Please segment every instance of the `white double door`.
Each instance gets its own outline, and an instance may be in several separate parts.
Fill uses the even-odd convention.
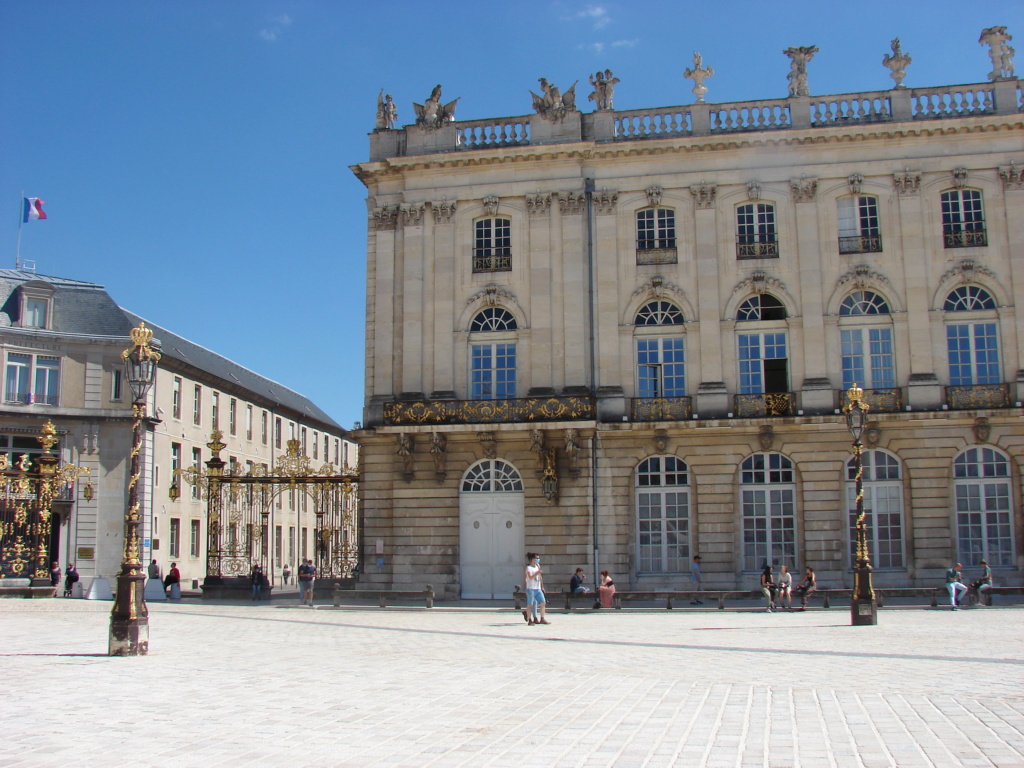
[[[468,599],[507,599],[511,596],[516,585],[522,586],[524,566],[524,495],[520,492],[476,492],[460,493],[460,540],[461,596]]]

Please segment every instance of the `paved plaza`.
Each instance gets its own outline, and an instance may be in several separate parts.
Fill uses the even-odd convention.
[[[848,609],[769,614],[758,611],[605,611],[550,614],[552,625],[530,627],[511,608],[301,608],[293,604],[253,605],[151,604],[151,654],[142,658],[105,657],[110,604],[77,600],[1,600],[0,766],[26,768],[120,766],[182,768],[228,766],[406,766],[410,767],[657,766],[901,766],[1024,766],[1024,609],[1010,606],[971,610],[883,609],[877,627],[850,627]]]

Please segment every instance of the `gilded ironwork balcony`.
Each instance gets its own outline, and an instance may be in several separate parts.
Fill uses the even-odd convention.
[[[1007,384],[952,385],[946,387],[946,396],[948,407],[955,410],[987,408],[1000,408],[1009,407],[1010,403],[1009,388]]]
[[[640,422],[659,421],[675,421],[688,420],[692,418],[692,399],[686,396],[676,397],[633,398],[631,404],[631,420]]]
[[[494,248],[487,249],[474,249],[473,262],[473,272],[478,273],[511,271],[511,251],[504,249],[496,253]]]
[[[636,265],[649,265],[674,264],[678,263],[677,249],[675,247],[667,248],[644,248],[638,247],[636,253]]]
[[[877,389],[863,389],[862,401],[867,404],[872,412],[897,412],[902,410],[902,393],[900,388],[881,388]],[[840,390],[840,408],[844,410],[848,403],[848,397],[847,390]]]
[[[765,240],[747,242],[740,240],[737,241],[737,259],[779,258],[778,242],[774,237],[770,240],[764,239]]]
[[[594,398],[585,396],[552,396],[553,397],[497,400],[474,400],[468,401],[448,400],[398,402],[385,403],[383,410],[384,424],[391,426],[425,424],[468,424],[592,420],[596,418],[596,408]]]
[[[882,239],[879,234],[871,235],[844,236],[838,238],[840,254],[868,253],[875,252],[883,252]]]
[[[739,417],[793,416],[795,408],[795,398],[791,392],[775,393],[741,394],[734,395],[735,415]]]
[[[944,247],[948,249],[953,248],[987,246],[987,235],[984,226],[969,230],[948,230],[944,231]]]

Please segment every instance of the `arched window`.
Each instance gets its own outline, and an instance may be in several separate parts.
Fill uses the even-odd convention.
[[[953,248],[979,246],[987,246],[987,241],[981,192],[977,190],[965,189],[961,190],[952,190],[942,193],[941,200],[944,244],[944,248]]]
[[[523,486],[520,474],[511,464],[500,459],[484,459],[469,468],[464,476],[461,488],[461,492],[502,493],[518,493],[523,491]]]
[[[791,571],[795,568],[796,540],[795,472],[791,461],[780,453],[755,453],[743,460],[740,475],[740,487],[743,545],[743,570],[748,571],[760,570],[765,562],[788,566]]]
[[[880,232],[877,197],[856,195],[838,198],[839,250],[840,254],[875,252],[882,252],[882,244]]]
[[[511,271],[511,220],[504,217],[493,217],[476,220],[474,227],[473,273],[504,271]]]
[[[949,385],[954,386],[966,386],[998,384],[1001,379],[999,359],[999,344],[995,309],[997,305],[989,292],[977,286],[967,285],[954,289],[946,298],[944,308],[948,313],[967,312],[987,312],[989,317],[975,317],[970,321],[948,322],[952,318],[947,318],[947,344],[949,367]]]
[[[972,447],[959,454],[953,462],[958,561],[967,566],[975,566],[984,558],[990,566],[1011,566],[1013,562],[1013,543],[1011,515],[1012,497],[1009,460],[1000,452],[991,448]]]
[[[778,258],[779,254],[776,228],[775,209],[773,205],[766,203],[751,203],[736,207],[737,242],[737,258],[742,259],[765,258]]]
[[[470,400],[501,400],[516,398],[517,372],[516,321],[509,311],[499,307],[488,307],[479,312],[470,323]]]
[[[887,318],[882,326],[876,321],[861,319],[873,316],[885,316],[890,314],[890,307],[883,297],[872,291],[854,291],[845,298],[840,306],[840,319],[841,362],[844,390],[856,384],[866,389],[890,389],[895,387],[895,379],[892,324]]]
[[[637,517],[637,556],[638,570],[642,573],[680,573],[687,569],[690,553],[689,514],[690,504],[687,464],[674,456],[653,456],[642,461],[636,469],[635,486]]]
[[[477,314],[472,321],[470,327],[470,332],[507,331],[517,330],[517,324],[513,315],[506,309],[499,307],[487,307]]]
[[[737,313],[737,321],[766,320],[781,320],[787,317],[786,309],[783,303],[773,295],[767,294],[756,294],[743,302],[740,306]]]
[[[685,350],[684,337],[680,334],[666,335],[662,332],[655,335],[646,332],[636,337],[637,398],[681,397],[686,395],[685,378]],[[650,329],[682,325],[685,319],[679,308],[668,301],[657,300],[647,303],[638,312],[635,319],[635,326]]]
[[[784,329],[776,332],[752,333],[738,333],[738,347],[740,383],[739,394],[788,393],[788,368],[787,335]],[[785,306],[775,297],[769,294],[757,294],[744,301],[737,312],[737,321],[769,321],[784,320],[787,315]]]
[[[904,569],[903,516],[903,484],[899,461],[893,456],[881,450],[869,450],[862,454],[863,501],[870,560],[875,569]],[[849,515],[849,532],[851,567],[855,564],[856,552],[856,461],[852,456],[847,463],[847,503]]]

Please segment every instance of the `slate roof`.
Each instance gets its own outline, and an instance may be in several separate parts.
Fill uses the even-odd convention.
[[[155,339],[160,340],[162,354],[224,382],[225,389],[243,389],[252,394],[254,400],[265,400],[268,406],[286,409],[344,434],[345,430],[308,398],[278,383],[264,377],[226,358],[118,306],[102,285],[19,270],[0,269],[0,327],[8,327],[18,319],[19,305],[16,289],[25,282],[37,281],[49,284],[54,290],[51,330],[56,333],[96,336],[120,336],[127,342],[129,330],[142,321],[153,330]]]

